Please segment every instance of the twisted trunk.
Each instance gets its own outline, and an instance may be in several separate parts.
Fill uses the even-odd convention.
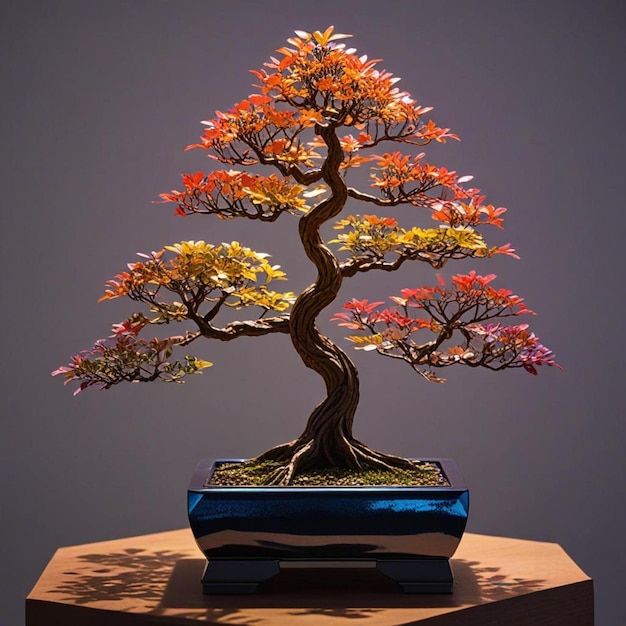
[[[341,213],[347,199],[347,188],[339,170],[343,155],[339,142],[333,128],[329,126],[319,131],[328,148],[328,154],[322,170],[323,179],[331,191],[331,196],[300,219],[299,234],[307,256],[315,265],[318,271],[317,280],[302,293],[294,305],[291,318],[291,339],[304,364],[322,376],[326,386],[327,397],[312,413],[298,443],[311,446],[306,454],[308,461],[302,460],[301,466],[360,468],[359,463],[352,446],[352,425],[359,399],[359,382],[356,368],[347,355],[328,338],[322,335],[317,328],[316,320],[321,311],[335,300],[342,283],[342,275],[338,261],[332,252],[324,245],[319,232],[321,226]]]
[[[292,342],[305,365],[319,374],[325,382],[327,397],[313,411],[302,434],[296,440],[273,448],[258,457],[258,461],[270,460],[281,462],[281,467],[269,478],[272,483],[288,484],[296,473],[308,470],[335,467],[358,469],[377,467],[410,467],[410,461],[372,451],[352,436],[352,425],[359,399],[359,383],[357,369],[347,355],[328,338],[318,331],[316,320],[321,311],[335,300],[342,283],[342,270],[336,257],[324,244],[320,235],[320,227],[341,212],[348,198],[348,190],[339,170],[343,154],[338,138],[332,125],[315,129],[327,145],[327,157],[322,169],[323,178],[331,193],[330,197],[315,207],[300,220],[299,233],[305,252],[318,270],[317,280],[302,292],[294,304],[290,318],[290,334]]]

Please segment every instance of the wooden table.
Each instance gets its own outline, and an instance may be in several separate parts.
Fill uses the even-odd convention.
[[[404,626],[426,623],[430,626],[483,626],[499,624],[510,626],[588,626],[593,624],[593,583],[557,544],[466,533],[452,562],[455,577],[454,592],[449,595],[406,595],[398,592],[394,584],[371,568],[285,568],[256,595],[236,596],[202,596],[200,581],[205,562],[187,529],[63,548],[56,552],[26,601],[26,626],[110,626],[223,624],[261,626],[334,626],[344,624],[363,626]]]

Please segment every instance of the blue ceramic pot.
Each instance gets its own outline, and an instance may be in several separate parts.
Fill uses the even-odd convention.
[[[379,570],[401,583],[405,591],[422,592],[451,592],[452,580],[448,560],[455,552],[466,526],[469,504],[469,493],[454,462],[447,459],[428,460],[440,466],[450,486],[422,487],[401,486],[317,487],[292,486],[248,487],[207,486],[213,472],[219,464],[237,462],[242,460],[202,461],[197,467],[188,489],[188,511],[191,528],[198,545],[209,561],[203,584],[206,593],[253,592],[259,582],[278,573],[280,561],[332,560],[375,561]],[[417,574],[429,569],[426,576]]]

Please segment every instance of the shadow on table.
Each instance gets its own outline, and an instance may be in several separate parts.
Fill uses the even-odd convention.
[[[537,591],[545,587],[546,579],[533,579],[510,576],[502,572],[502,569],[494,566],[487,566],[479,562],[460,559],[453,559],[454,572],[458,579],[466,579],[464,572],[470,571],[477,596],[481,601],[499,601]]]
[[[482,601],[495,601],[528,593],[541,587],[544,581],[507,577],[498,568],[485,566],[475,561],[453,560],[455,579],[455,592],[451,594],[405,594],[400,592],[397,584],[385,577],[373,568],[324,567],[306,568],[283,568],[276,577],[262,584],[257,595],[202,595],[200,581],[205,563],[203,559],[181,559],[175,566],[158,609],[172,616],[212,620],[236,612],[245,613],[246,609],[280,609],[285,613],[295,616],[303,614],[359,619],[373,616],[377,613],[392,608],[454,608]]]
[[[253,625],[258,618],[246,612],[253,609],[281,609],[281,613],[296,616],[303,614],[357,619],[372,618],[379,612],[392,608],[453,608],[514,597],[540,589],[545,581],[512,577],[497,567],[490,567],[475,561],[456,559],[452,561],[455,578],[455,593],[440,595],[429,594],[419,595],[401,593],[398,586],[371,567],[345,567],[283,568],[276,577],[262,584],[257,595],[203,595],[200,581],[206,560],[171,551],[151,551],[139,549],[128,549],[118,553],[82,555],[79,559],[85,566],[64,573],[54,592],[63,595],[64,599],[77,605],[85,605],[101,601],[114,604],[118,601],[132,604],[131,611],[182,619],[189,618],[218,623],[224,618],[230,623],[236,623],[240,617]]]
[[[108,553],[85,554],[78,557],[75,570],[65,571],[53,591],[62,595],[64,600],[77,605],[84,605],[102,601],[113,602],[120,600],[137,600],[138,605],[156,604],[161,600],[164,588],[170,579],[175,565],[189,555],[172,551],[150,551],[143,549],[127,549],[120,552]]]

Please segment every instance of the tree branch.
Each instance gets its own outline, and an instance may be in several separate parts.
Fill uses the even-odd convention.
[[[189,316],[197,325],[202,336],[223,341],[229,341],[242,336],[260,336],[273,333],[282,333],[289,334],[290,330],[290,316],[280,316],[269,318],[265,318],[253,321],[234,321],[221,328],[215,327],[205,320],[203,317],[194,314]]]
[[[354,257],[340,264],[340,269],[343,277],[351,277],[355,275],[359,272],[365,272],[376,269],[382,270],[390,272],[395,271],[406,261],[413,258],[418,258],[407,254],[399,256],[394,262],[387,262],[381,259],[372,260],[365,257]]]
[[[292,177],[298,183],[305,186],[310,185],[323,179],[321,168],[317,168],[306,171],[302,171],[296,164],[291,164],[287,165],[276,158],[268,159],[263,152],[258,152],[254,147],[253,149],[257,154],[260,163],[264,165],[271,165],[277,168],[284,177]]]
[[[396,206],[402,203],[409,203],[409,200],[391,199],[383,199],[360,191],[349,186],[348,191],[348,196],[358,200],[375,204],[379,206]]]

